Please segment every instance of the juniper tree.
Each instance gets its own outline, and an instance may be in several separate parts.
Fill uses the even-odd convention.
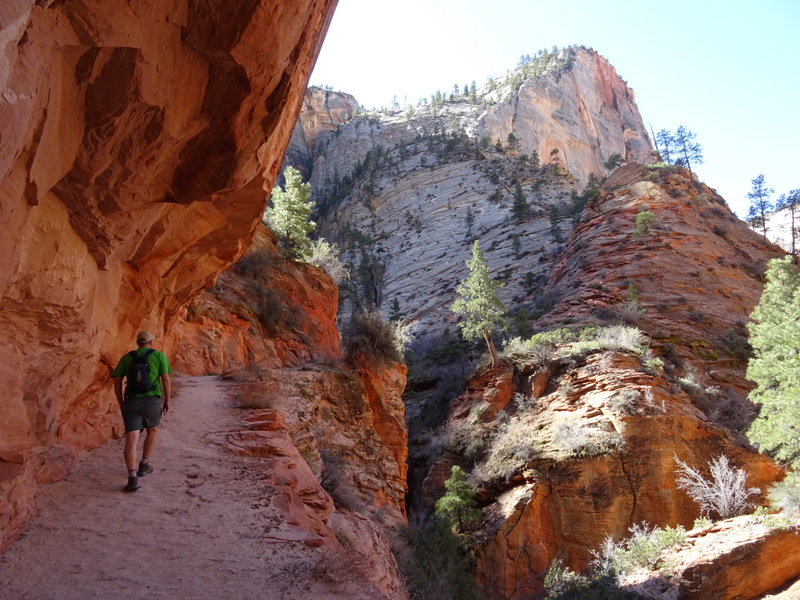
[[[490,278],[488,267],[484,253],[480,249],[477,239],[472,245],[472,257],[465,262],[469,270],[469,276],[457,286],[456,293],[461,296],[451,306],[451,310],[457,315],[462,315],[466,318],[458,323],[466,339],[477,339],[482,336],[487,344],[492,360],[492,366],[497,366],[499,362],[499,357],[492,339],[491,333],[494,328],[504,324],[506,308],[495,292],[501,285]]]
[[[749,394],[749,399],[760,406],[759,415],[752,423],[747,433],[749,439],[778,460],[800,466],[800,404],[797,400],[800,396],[800,329],[797,324],[800,320],[800,276],[794,266],[791,255],[769,261],[766,273],[766,282],[760,301],[750,316],[752,321],[748,324],[749,340],[753,350],[753,355],[748,364],[746,376],[757,385]]]
[[[308,236],[315,229],[316,225],[310,218],[314,205],[309,199],[311,194],[310,183],[303,183],[301,174],[291,166],[284,168],[285,187],[283,191],[278,185],[273,188],[270,200],[271,206],[267,208],[266,215],[268,223],[273,232],[277,235],[287,257],[304,258],[309,254],[311,247],[311,242]]]
[[[747,198],[751,200],[747,220],[751,227],[755,228],[761,228],[765,241],[767,238],[767,215],[774,207],[770,199],[770,195],[775,191],[771,188],[766,187],[764,180],[764,175],[760,174],[755,179],[751,180],[752,186],[752,190],[747,194]]]

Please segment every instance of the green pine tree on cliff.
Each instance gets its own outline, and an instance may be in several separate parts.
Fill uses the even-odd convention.
[[[489,278],[489,270],[484,254],[480,249],[477,239],[472,246],[472,256],[466,263],[469,269],[469,276],[457,286],[456,291],[462,298],[457,299],[451,306],[451,310],[458,315],[464,315],[466,319],[458,323],[466,339],[477,339],[482,336],[487,344],[492,360],[492,366],[497,366],[499,362],[499,357],[491,336],[491,331],[496,327],[505,324],[506,308],[495,292],[501,285]]]
[[[314,205],[309,199],[311,194],[310,183],[303,183],[301,174],[291,166],[284,168],[285,189],[281,190],[278,185],[273,188],[268,209],[266,214],[269,225],[273,232],[277,235],[287,257],[304,258],[310,254],[311,242],[308,236],[315,229],[316,225],[310,218]]]
[[[467,481],[466,476],[462,469],[454,465],[451,469],[451,477],[444,483],[447,493],[436,502],[435,509],[437,515],[444,516],[455,523],[457,531],[463,532],[466,526],[477,521],[481,518],[481,512],[477,505],[474,487]]]
[[[766,283],[759,303],[751,314],[752,321],[748,326],[754,356],[749,362],[746,376],[758,385],[748,397],[760,406],[760,411],[747,433],[747,437],[779,461],[800,465],[800,357],[800,276],[793,264],[790,255],[782,258],[769,261],[766,276]]]

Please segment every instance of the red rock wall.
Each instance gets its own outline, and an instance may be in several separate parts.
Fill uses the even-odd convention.
[[[57,477],[76,451],[101,443],[119,426],[108,373],[140,328],[156,332],[158,348],[174,352],[173,327],[184,305],[241,254],[249,243],[276,175],[302,102],[307,82],[337,0],[309,0],[230,3],[219,0],[124,0],[42,2],[10,0],[0,8],[0,86],[0,194],[1,254],[0,364],[0,546],[4,546],[32,513],[35,482]]]

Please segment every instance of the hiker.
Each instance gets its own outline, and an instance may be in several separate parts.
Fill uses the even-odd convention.
[[[126,433],[124,457],[128,473],[128,481],[125,491],[132,492],[139,489],[138,478],[153,472],[153,468],[149,461],[153,451],[162,414],[168,412],[171,396],[170,369],[167,358],[164,354],[151,348],[155,335],[148,331],[141,331],[137,336],[138,349],[123,355],[112,373],[116,398],[120,406]],[[142,458],[137,467],[137,447],[140,434],[143,429],[147,431],[143,447]],[[127,379],[123,396],[123,378]]]

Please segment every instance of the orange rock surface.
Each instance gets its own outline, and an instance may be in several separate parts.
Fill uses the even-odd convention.
[[[109,372],[141,328],[156,332],[158,348],[175,353],[173,330],[186,303],[243,253],[252,238],[302,103],[307,81],[337,1],[309,0],[234,5],[219,0],[162,2],[153,0],[40,2],[13,0],[0,8],[2,93],[0,97],[0,189],[2,325],[0,399],[0,548],[15,535],[34,509],[35,481],[55,478],[77,451],[102,443],[116,432],[117,410],[109,386]]]
[[[541,591],[543,575],[557,556],[576,571],[584,569],[606,536],[627,537],[629,527],[646,521],[652,526],[692,526],[700,507],[676,485],[676,458],[702,470],[715,456],[724,455],[748,474],[747,484],[765,490],[783,474],[778,466],[746,444],[742,435],[756,411],[745,397],[750,385],[744,378],[745,360],[733,345],[736,337],[760,295],[766,261],[782,252],[738,221],[711,188],[691,181],[683,169],[651,170],[635,165],[621,169],[606,182],[603,195],[587,207],[550,274],[546,291],[557,298],[553,309],[535,324],[543,330],[571,324],[635,323],[647,336],[648,356],[608,348],[517,370],[507,365],[475,375],[465,393],[453,403],[448,423],[457,429],[470,421],[476,432],[502,430],[503,424],[492,423],[503,408],[503,419],[518,419],[522,409],[509,401],[517,392],[529,398],[525,421],[532,458],[513,464],[509,478],[485,482],[478,494],[494,527],[490,541],[481,548],[479,570],[484,587],[504,597]],[[615,442],[582,458],[563,448],[577,447],[577,439],[602,434]],[[637,213],[646,210],[654,213],[650,228],[635,236]],[[425,490],[429,501],[443,494],[440,482],[428,481]],[[740,570],[729,575],[715,574],[721,590]],[[441,481],[443,469],[434,464],[429,478]],[[454,456],[444,455],[442,465],[451,465]]]

